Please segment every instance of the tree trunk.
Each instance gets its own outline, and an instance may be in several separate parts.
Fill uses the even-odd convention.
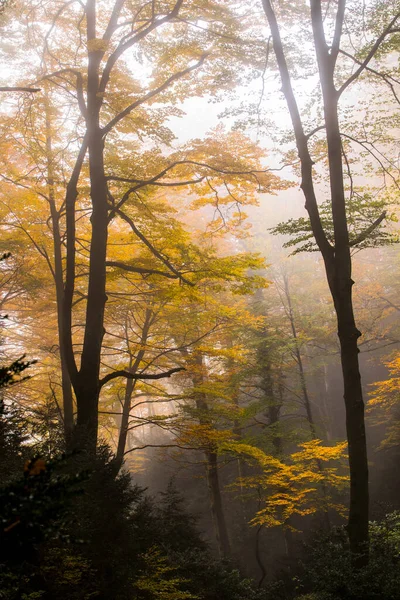
[[[361,334],[356,326],[353,308],[351,271],[352,267],[345,203],[345,195],[343,177],[342,150],[340,130],[338,118],[337,95],[333,82],[333,74],[325,81],[329,74],[329,70],[325,78],[321,76],[321,86],[323,92],[332,202],[332,211],[335,239],[335,250],[332,269],[327,276],[334,303],[337,318],[344,388],[344,397],[346,412],[346,427],[349,451],[350,481],[350,505],[348,527],[350,545],[356,565],[362,565],[367,559],[367,550],[369,539],[369,484],[367,452],[363,395],[359,365],[358,339]]]
[[[221,558],[229,558],[231,554],[231,550],[222,501],[219,478],[217,453],[210,451],[205,452],[206,459],[207,481],[210,493],[211,509],[215,533],[219,551]]]
[[[326,438],[329,443],[332,439],[331,421],[329,418],[329,411],[328,407],[329,391],[328,368],[325,363],[323,366],[323,390],[321,396],[323,400],[323,417],[325,424]]]
[[[115,458],[118,465],[118,469],[120,469],[123,463],[129,424],[129,420],[131,405],[132,394],[135,386],[136,380],[131,379],[127,379],[125,389],[123,408],[120,427],[118,441],[116,456]]]
[[[289,286],[288,276],[285,272],[283,276],[285,294],[288,306],[287,312],[294,342],[294,351],[295,357],[298,367],[301,388],[306,414],[307,421],[309,425],[312,440],[317,439],[316,429],[314,419],[312,412],[311,403],[308,391],[303,362],[300,349],[295,318]],[[322,466],[321,461],[318,461],[319,470],[322,470]]]
[[[104,313],[106,301],[106,259],[108,232],[108,195],[104,164],[104,142],[99,120],[101,99],[98,95],[99,89],[99,65],[104,52],[100,50],[92,50],[89,47],[88,56],[87,104],[87,134],[89,161],[90,193],[92,206],[91,223],[91,240],[89,260],[89,276],[84,337],[80,369],[74,385],[77,405],[77,421],[78,437],[88,452],[95,453],[97,443],[100,360],[104,330]],[[88,0],[86,5],[87,37],[88,43],[96,39],[96,0]]]
[[[52,273],[54,278],[56,293],[57,319],[61,370],[61,376],[63,403],[63,422],[65,443],[68,451],[71,443],[74,424],[73,409],[73,399],[71,383],[67,367],[64,346],[62,342],[63,336],[63,307],[64,289],[62,255],[62,246],[60,228],[60,214],[56,207],[55,192],[54,186],[55,182],[52,146],[52,132],[50,112],[50,108],[47,96],[45,96],[46,126],[46,145],[49,200],[52,228],[54,260],[54,268]]]
[[[268,419],[268,425],[273,427],[272,433],[272,443],[274,447],[276,457],[281,458],[283,451],[283,446],[281,433],[274,426],[278,426],[280,419],[280,413],[282,406],[282,398],[277,399],[274,390],[274,385],[271,372],[271,365],[267,350],[264,347],[261,351],[262,370],[261,375],[261,388],[268,403],[268,407],[265,415]],[[260,358],[260,351],[259,353],[259,360]]]
[[[346,427],[348,443],[350,474],[350,504],[348,528],[351,549],[354,556],[356,565],[364,565],[367,556],[369,507],[368,467],[363,396],[359,366],[359,351],[357,343],[360,333],[356,327],[354,318],[351,295],[351,288],[353,283],[349,277],[347,282],[342,280],[342,289],[337,291],[334,298],[337,313],[338,333],[340,344],[342,369],[344,385],[344,398],[346,410]]]
[[[212,518],[220,557],[231,557],[231,548],[226,523],[222,500],[219,477],[217,449],[214,446],[214,444],[210,444],[205,450],[207,484],[208,484]],[[198,419],[200,424],[210,426],[210,420],[208,403],[204,393],[201,392],[196,394],[196,407],[198,411]],[[200,354],[196,354],[195,361],[197,372],[193,377],[193,383],[195,387],[201,386],[204,380],[203,369],[203,358]]]
[[[124,457],[129,426],[129,419],[131,408],[131,401],[136,382],[134,379],[127,379],[126,383],[123,407],[118,442],[116,457],[116,462],[119,469],[122,466]],[[131,355],[128,371],[132,372],[133,374],[137,372],[146,352],[144,347],[147,341],[152,321],[153,313],[151,309],[147,308],[145,312],[145,317],[140,340],[140,348],[135,359]],[[128,327],[126,324],[125,332],[126,342],[129,349],[129,338]]]
[[[345,4],[343,0],[338,1],[334,38],[331,46],[325,40],[324,21],[320,0],[311,0],[311,22],[323,99],[324,121],[327,142],[332,213],[335,243],[333,247],[328,240],[321,221],[313,181],[313,163],[308,146],[309,136],[305,132],[293,88],[276,16],[270,0],[261,0],[269,23],[276,58],[282,82],[282,90],[285,96],[291,119],[301,166],[302,188],[306,201],[305,206],[309,214],[311,226],[316,242],[324,260],[327,278],[336,311],[341,352],[341,361],[343,374],[347,437],[349,446],[350,490],[350,505],[348,527],[349,540],[355,566],[360,566],[368,561],[368,524],[369,506],[368,469],[363,398],[359,368],[357,339],[361,335],[355,324],[352,300],[351,257],[346,213],[342,158],[342,148],[338,114],[338,104],[339,94],[335,87],[334,75],[342,31]]]

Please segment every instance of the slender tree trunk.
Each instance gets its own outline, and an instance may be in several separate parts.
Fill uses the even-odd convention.
[[[333,247],[329,242],[321,221],[313,181],[313,162],[308,149],[309,136],[304,132],[303,124],[291,83],[291,79],[275,13],[270,0],[261,0],[268,20],[284,93],[291,119],[301,165],[302,187],[313,233],[324,260],[327,278],[336,311],[344,386],[344,398],[346,410],[346,425],[349,450],[350,484],[350,505],[348,527],[349,540],[355,566],[360,566],[368,561],[368,526],[369,504],[368,469],[363,398],[359,368],[357,339],[361,335],[355,324],[352,300],[351,257],[346,214],[342,159],[342,149],[338,115],[338,104],[339,94],[335,87],[334,76],[343,24],[345,1],[339,0],[338,4],[333,45],[328,47],[325,37],[321,0],[311,0],[311,20],[323,99],[325,132],[327,140],[333,226],[335,243]]]
[[[280,422],[280,413],[283,403],[283,392],[281,383],[278,385],[279,395],[278,400],[276,397],[272,375],[270,358],[265,348],[262,348],[262,382],[261,387],[264,392],[265,396],[269,401],[269,405],[266,414],[268,421],[268,425],[274,427]],[[274,448],[276,457],[282,460],[283,454],[283,442],[281,434],[273,430],[273,437],[272,441]],[[289,558],[294,555],[291,530],[285,527],[283,533],[286,554]],[[256,560],[260,565],[259,544],[259,537],[261,534],[261,528],[257,531],[256,552]],[[292,520],[289,516],[288,523]],[[264,580],[264,576],[259,584]]]
[[[327,366],[325,363],[323,366],[323,391],[322,395],[323,401],[323,411],[325,424],[326,438],[329,443],[332,439],[332,434],[327,401],[329,397],[329,392],[328,371]]]
[[[266,569],[261,557],[260,545],[260,541],[261,533],[263,529],[263,525],[262,524],[258,526],[256,533],[255,554],[256,561],[259,567],[261,572],[261,576],[258,582],[258,587],[261,587],[267,574]]]
[[[244,467],[245,466],[240,456],[236,460],[238,477],[240,482],[240,493],[239,497],[240,503],[241,519],[240,528],[242,536],[244,540],[248,532],[248,518],[246,514],[245,505],[245,501],[243,493],[243,485],[242,483]],[[242,439],[242,429],[239,420],[235,419],[233,423],[233,427],[232,432],[238,439]],[[233,401],[236,406],[239,407],[238,399],[236,394],[234,394]]]
[[[131,406],[132,395],[137,381],[133,379],[127,379],[126,383],[124,399],[118,443],[116,457],[116,462],[118,466],[118,470],[122,466],[124,457],[129,426],[129,421]],[[153,313],[151,309],[147,308],[145,313],[145,317],[140,342],[140,348],[135,359],[131,356],[130,362],[128,370],[133,373],[137,372],[144,357],[145,353],[144,345],[146,344],[152,320]],[[128,329],[126,326],[126,341],[129,348],[129,340]]]
[[[301,388],[307,420],[310,429],[311,437],[313,440],[317,439],[316,429],[310,401],[303,363],[300,348],[295,318],[287,274],[285,272],[283,276],[285,294],[288,307],[287,312],[294,342],[294,349],[295,357],[298,367]],[[320,461],[318,461],[320,470],[322,470],[322,465]]]
[[[73,399],[71,383],[67,367],[64,346],[62,342],[63,336],[63,307],[64,289],[62,255],[62,246],[60,228],[60,214],[56,207],[55,192],[54,158],[52,148],[52,131],[49,102],[47,96],[45,96],[46,126],[46,145],[49,200],[52,228],[54,263],[53,275],[55,284],[56,294],[57,315],[59,346],[61,370],[61,378],[63,402],[63,419],[64,433],[66,448],[69,449],[71,443],[74,424],[73,409]]]
[[[280,420],[280,413],[282,406],[282,399],[277,399],[274,390],[274,384],[271,371],[271,364],[267,349],[264,346],[259,352],[259,358],[262,367],[261,376],[261,387],[268,405],[265,416],[268,418],[268,425],[272,427],[272,443],[274,447],[275,454],[278,458],[282,457],[283,450],[282,435],[275,429]]]
[[[218,461],[218,456],[216,448],[211,443],[205,451],[207,484],[208,484],[212,518],[219,552],[221,557],[231,557],[231,547],[224,512],[219,478]],[[198,417],[200,425],[210,425],[209,407],[205,395],[201,392],[197,394],[196,403],[196,407],[198,411]],[[193,382],[196,387],[201,386],[203,382],[203,357],[198,353],[195,358],[197,372],[193,378]]]
[[[294,342],[294,349],[296,361],[298,366],[300,382],[303,400],[306,411],[306,416],[309,427],[312,441],[318,439],[314,418],[312,411],[311,405],[301,351],[297,331],[295,315],[293,308],[288,276],[285,272],[283,276],[285,295],[287,303],[287,312]],[[328,510],[325,506],[323,513],[324,523],[327,530],[330,530],[330,520]],[[321,486],[325,504],[326,506],[327,494],[327,489],[324,481],[323,480]],[[320,473],[323,474],[324,469],[321,459],[316,459],[317,466]]]
[[[351,548],[354,555],[361,555],[361,559],[355,561],[355,565],[362,565],[365,561],[362,555],[366,555],[368,539],[369,494],[368,481],[368,466],[363,396],[358,356],[359,352],[357,341],[360,334],[355,324],[351,296],[351,289],[353,282],[348,278],[342,278],[341,284],[334,298],[338,319],[338,331],[341,353],[341,361],[344,384],[344,396],[346,411],[346,427],[348,443],[350,474],[350,506],[348,528]]]
[[[257,349],[257,362],[260,381],[259,386],[263,394],[263,400],[267,403],[267,408],[264,414],[268,421],[269,426],[272,426],[272,442],[275,451],[275,455],[280,458],[283,450],[281,434],[273,427],[279,423],[281,410],[283,402],[283,396],[281,388],[281,381],[279,381],[278,388],[278,399],[277,396],[272,373],[272,355],[271,350],[267,342],[268,338],[268,334],[267,330],[263,328],[257,335],[258,340]],[[263,298],[261,290],[257,290],[254,297],[259,306],[256,313],[266,317],[267,313],[263,308]]]
[[[205,452],[206,459],[207,481],[210,493],[211,509],[216,537],[221,558],[222,557],[228,558],[231,554],[231,548],[226,524],[225,515],[223,508],[219,478],[218,463],[217,453],[212,451]]]
[[[271,370],[271,362],[270,353],[265,343],[259,346],[258,353],[258,359],[261,369],[261,382],[260,386],[268,405],[265,415],[268,420],[268,424],[272,429],[272,442],[274,449],[274,455],[280,459],[282,458],[283,450],[283,442],[281,434],[277,429],[280,419],[280,412],[282,407],[283,399],[281,395],[277,400],[274,388],[274,383]],[[265,566],[263,562],[260,547],[260,542],[263,529],[263,525],[259,525],[256,532],[255,549],[255,555],[256,561],[261,571],[261,577],[258,583],[258,587],[261,587],[267,573]],[[265,341],[266,331],[262,332]],[[261,507],[261,497],[259,503],[259,510]],[[286,529],[284,534],[286,542]]]
[[[128,432],[130,411],[131,409],[131,401],[136,381],[132,379],[127,379],[125,389],[124,400],[119,433],[117,449],[116,456],[116,461],[118,465],[118,469],[120,469],[123,463],[124,455],[125,451]],[[128,368],[131,369],[132,365]]]

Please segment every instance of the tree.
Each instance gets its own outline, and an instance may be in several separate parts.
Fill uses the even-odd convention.
[[[53,223],[65,218],[64,286],[58,304],[62,317],[59,325],[62,353],[75,396],[77,411],[77,442],[94,452],[98,428],[98,404],[101,387],[120,375],[133,379],[159,379],[163,373],[135,374],[125,370],[101,374],[101,358],[104,339],[104,317],[107,298],[107,272],[109,267],[135,270],[145,276],[173,276],[181,284],[191,283],[138,227],[145,211],[140,210],[141,195],[165,188],[179,188],[187,193],[197,185],[204,200],[214,205],[224,225],[222,206],[243,204],[243,193],[250,188],[269,189],[279,182],[260,165],[260,153],[249,147],[239,149],[232,144],[223,150],[214,142],[209,151],[197,140],[178,151],[163,153],[151,146],[154,139],[169,146],[173,136],[163,122],[169,116],[180,112],[169,104],[174,90],[175,100],[201,94],[217,86],[212,81],[213,74],[223,68],[225,85],[231,85],[227,73],[237,76],[237,64],[225,65],[222,54],[226,49],[224,35],[233,34],[237,26],[229,17],[229,11],[217,4],[208,6],[206,18],[216,24],[219,33],[196,28],[199,7],[179,1],[175,4],[151,6],[118,1],[103,10],[93,0],[80,7],[78,16],[65,5],[51,13],[47,35],[34,26],[30,33],[44,52],[39,80],[58,93],[74,115],[76,136],[69,147],[69,175],[55,181],[59,193],[66,193]],[[159,267],[106,264],[109,232],[121,220],[150,252]],[[85,313],[82,339],[75,335],[75,304],[78,290],[77,267],[80,256],[78,214],[81,209],[90,218],[83,252],[89,283],[82,290]],[[136,50],[145,54],[152,71],[152,81],[148,84],[145,74],[135,80],[125,53]],[[65,31],[75,39],[79,52],[75,53],[64,45]],[[50,18],[37,6],[31,18],[48,24]],[[128,135],[148,140],[150,147],[144,149],[139,141],[133,150]],[[121,101],[124,93],[131,95],[128,102]],[[152,104],[156,102],[163,107],[152,110]],[[83,35],[86,40],[84,48],[79,45]],[[82,346],[77,350],[76,336]],[[242,194],[235,195],[235,185]],[[211,41],[214,45],[211,54],[209,50]]]
[[[343,489],[347,482],[347,476],[338,472],[338,467],[330,465],[330,461],[337,461],[344,458],[346,443],[339,443],[333,446],[322,446],[320,440],[315,439],[301,445],[301,450],[288,456],[284,462],[272,456],[268,455],[257,447],[241,442],[229,441],[223,444],[223,450],[240,454],[257,463],[260,468],[253,474],[240,478],[237,484],[256,491],[262,494],[262,505],[252,520],[252,524],[264,525],[268,527],[282,526],[286,528],[291,528],[290,519],[295,514],[303,516],[331,508],[343,513],[344,507],[335,501],[333,491]],[[321,462],[325,462],[325,467],[321,469]]]
[[[311,0],[310,15],[313,45],[318,67],[319,84],[322,94],[322,123],[307,133],[293,87],[287,52],[282,39],[278,13],[269,0],[263,0],[262,4],[269,24],[276,59],[296,142],[301,171],[301,187],[304,194],[312,232],[324,261],[327,279],[336,311],[343,377],[347,435],[349,446],[350,484],[350,507],[348,529],[351,549],[357,563],[362,564],[367,558],[368,532],[368,470],[364,414],[364,405],[358,359],[357,341],[361,334],[356,326],[353,308],[352,291],[353,286],[351,248],[361,244],[374,232],[385,219],[386,213],[381,213],[356,237],[350,239],[347,215],[342,133],[339,121],[339,101],[349,86],[361,76],[377,53],[383,41],[395,32],[400,14],[394,12],[368,49],[359,65],[351,75],[345,79],[337,64],[340,54],[346,10],[346,0],[339,0],[336,9],[328,11],[326,21],[321,0]],[[310,140],[317,131],[325,131],[329,177],[332,230],[328,231],[322,219],[316,193],[314,163],[310,150]]]

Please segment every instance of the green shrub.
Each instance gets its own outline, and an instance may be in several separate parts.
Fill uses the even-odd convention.
[[[319,535],[306,549],[307,556],[300,579],[299,591],[310,592],[313,600],[316,594],[315,600],[400,600],[400,513],[394,512],[381,521],[371,523],[370,532],[370,559],[368,565],[355,571],[351,566],[351,558],[347,535],[344,528],[339,528],[328,534]]]

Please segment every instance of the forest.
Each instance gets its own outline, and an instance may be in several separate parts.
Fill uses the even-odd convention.
[[[0,0],[0,600],[400,600],[400,255],[398,222],[400,195],[400,0]]]

